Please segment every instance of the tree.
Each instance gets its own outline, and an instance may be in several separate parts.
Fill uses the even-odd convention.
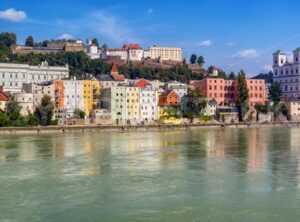
[[[41,102],[37,108],[36,107],[35,113],[35,117],[38,123],[39,123],[44,126],[50,124],[54,113],[54,105],[52,101],[51,102],[51,97],[48,95],[44,95],[42,98]]]
[[[246,81],[246,76],[244,71],[242,69],[238,74],[238,91],[237,100],[237,104],[239,111],[239,115],[240,121],[242,121],[244,116],[248,109],[248,104],[249,94]]]
[[[9,118],[6,113],[0,110],[0,127],[2,127],[9,126],[10,122]]]
[[[199,56],[197,60],[197,62],[202,68],[204,64],[205,63],[204,58],[203,56]]]
[[[48,47],[47,46],[49,42],[49,40],[44,40],[42,43],[43,48],[44,47]]]
[[[34,45],[34,40],[32,36],[28,36],[25,42],[25,46],[33,47]]]
[[[199,88],[193,89],[195,90],[188,89],[188,94],[182,99],[183,101],[181,102],[185,103],[184,112],[186,117],[187,116],[194,116],[192,117],[200,116],[207,105],[207,101],[206,100],[201,94]]]
[[[101,49],[103,50],[107,50],[108,49],[108,45],[106,43],[102,45]]]
[[[98,38],[95,38],[92,40],[92,44],[97,45],[95,46],[99,47],[99,43],[97,39]]]
[[[276,82],[272,84],[269,90],[269,99],[274,102],[274,105],[276,105],[280,102],[281,96],[281,90],[280,83],[278,82]]]
[[[236,77],[235,73],[234,73],[232,70],[228,76],[228,79],[235,79]]]
[[[196,54],[192,54],[190,58],[190,62],[191,64],[195,64],[197,59],[197,55]]]
[[[83,119],[85,116],[86,115],[84,111],[78,108],[77,107],[74,111],[73,117],[79,119]]]
[[[0,32],[0,62],[6,62],[10,59],[11,53],[10,46],[16,44],[16,35],[13,33],[4,32]]]
[[[7,104],[6,109],[6,113],[9,118],[10,122],[10,124],[14,126],[18,124],[18,123],[21,118],[21,110],[22,108],[16,100],[15,100],[13,96],[12,98]]]

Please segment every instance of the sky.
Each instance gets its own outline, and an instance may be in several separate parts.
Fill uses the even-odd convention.
[[[290,0],[193,0],[186,1],[168,0],[115,0],[111,1],[95,0],[53,0],[49,1],[37,0],[26,1],[22,0],[0,0],[0,32],[13,32],[17,34],[17,42],[23,45],[27,35],[32,35],[37,42],[47,39],[72,38],[91,39],[95,37],[99,40],[100,44],[106,43],[112,48],[120,47],[125,43],[140,43],[144,49],[153,44],[157,45],[183,47],[183,57],[189,58],[192,53],[204,56],[205,60],[205,66],[213,65],[228,72],[232,71],[237,72],[241,69],[245,70],[248,76],[271,70],[272,60],[272,53],[279,49],[285,51],[290,55],[293,50],[300,46],[300,36],[299,21],[300,1]]]

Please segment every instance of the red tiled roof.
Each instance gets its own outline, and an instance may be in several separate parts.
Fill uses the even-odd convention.
[[[118,72],[118,68],[116,63],[114,62],[113,61],[111,71],[111,75],[115,81],[123,81],[125,80],[124,76],[119,74]]]
[[[122,49],[127,50],[133,49],[137,50],[142,49],[140,45],[138,44],[128,44],[130,45],[124,44],[122,48]]]
[[[135,88],[136,87],[138,87],[143,88],[147,86],[148,85],[150,85],[150,82],[147,80],[143,78],[139,79],[134,83]]]
[[[0,92],[0,101],[9,101],[9,97],[3,92]]]

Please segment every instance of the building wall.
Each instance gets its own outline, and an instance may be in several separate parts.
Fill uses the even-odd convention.
[[[162,60],[171,60],[175,61],[182,62],[182,48],[170,47],[155,46],[151,46],[149,47],[150,57],[152,59],[156,59],[160,58]]]
[[[45,85],[40,85],[32,84],[32,88],[34,107],[37,107],[40,103],[44,95],[49,95],[51,98],[51,100],[54,104],[55,102],[54,85],[55,84]]]
[[[37,66],[31,66],[23,64],[0,63],[0,83],[3,87],[5,91],[20,92],[22,87],[23,83],[41,83],[47,81],[58,79],[67,78],[69,75],[69,67],[52,67],[45,64]]]
[[[158,119],[158,115],[157,100],[157,91],[153,89],[149,88],[142,88],[140,94],[140,120],[143,122],[152,122]]]
[[[83,81],[81,80],[64,80],[64,109],[66,110],[66,114],[67,118],[72,117],[73,117],[74,111],[77,108],[82,110],[84,109],[83,104]]]
[[[299,98],[298,100],[294,99],[296,100],[291,100],[286,102],[286,106],[288,111],[288,116],[289,120],[294,121],[299,121],[300,119],[300,102]]]
[[[100,85],[98,81],[94,80],[83,80],[83,109],[85,112],[87,117],[88,116],[89,116],[91,111],[98,105],[99,101],[100,89]]]
[[[55,80],[54,83],[54,89],[55,105],[56,109],[64,109],[64,84],[63,80]]]
[[[209,99],[215,99],[218,105],[223,105],[227,104],[236,103],[238,92],[238,80],[227,80],[220,78],[207,78],[198,82],[190,83],[199,88],[202,95]],[[260,79],[247,79],[246,81],[249,92],[249,96],[248,105],[253,106],[256,104],[260,104],[264,105],[266,101],[265,81]]]
[[[140,122],[140,93],[141,89],[138,87],[126,87],[126,123],[129,124],[135,124]]]
[[[17,92],[19,93],[14,93],[13,96],[17,102],[18,102],[21,107],[21,115],[26,116],[27,116],[29,112],[33,113],[34,112],[33,99],[33,93],[27,93]]]
[[[282,96],[284,100],[288,99],[289,98],[296,98],[300,97],[300,65],[299,61],[300,55],[300,49],[296,49],[293,53],[293,61],[287,61],[286,54],[280,51],[275,52],[273,55],[273,82],[277,82],[280,83],[282,92]]]
[[[128,50],[128,59],[131,61],[141,61],[143,57],[143,50],[141,49],[132,49]]]

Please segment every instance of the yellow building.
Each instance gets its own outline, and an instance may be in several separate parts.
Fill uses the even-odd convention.
[[[140,91],[141,91],[139,87],[126,87],[126,123],[129,124],[137,124],[140,120],[140,100],[139,102],[140,95]]]
[[[86,114],[86,116],[89,116],[91,111],[97,107],[99,103],[100,93],[100,84],[97,80],[91,79],[93,80],[83,80],[83,109]]]
[[[183,57],[182,56],[182,48],[172,47],[154,46],[150,46],[149,49],[150,58],[152,59],[156,59],[160,58],[160,60],[165,61],[169,60],[178,62],[182,62]]]

